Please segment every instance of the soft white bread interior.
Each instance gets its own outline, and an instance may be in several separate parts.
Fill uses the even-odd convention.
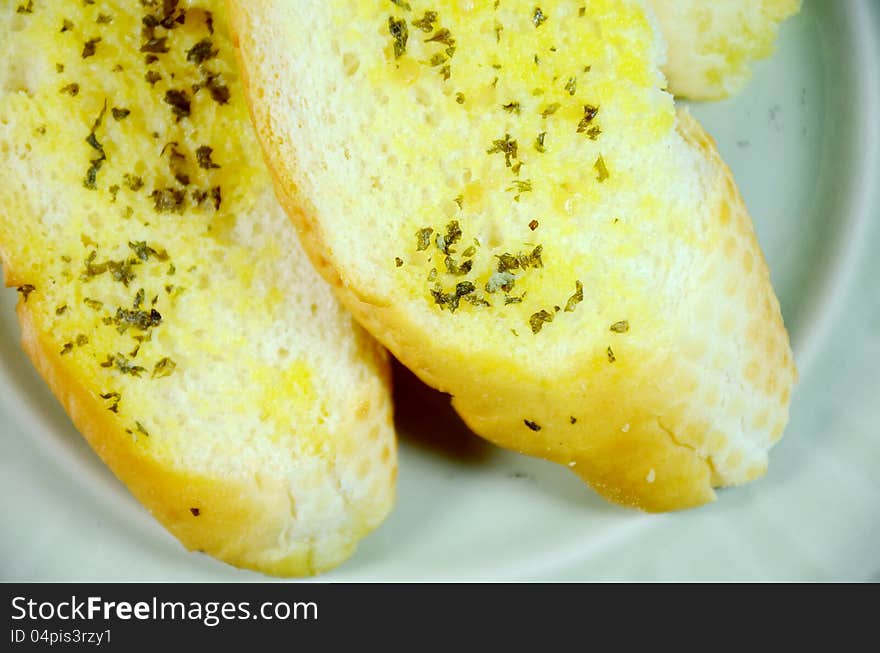
[[[650,510],[680,509],[713,500],[713,487],[741,484],[765,473],[768,451],[784,430],[795,372],[787,335],[762,253],[737,188],[707,135],[687,113],[677,114],[660,70],[663,48],[641,3],[625,0],[478,3],[453,0],[393,2],[231,1],[233,29],[255,122],[285,206],[301,230],[306,248],[357,318],[425,382],[453,395],[453,404],[475,432],[503,446],[564,464],[613,501]]]
[[[235,565],[278,575],[310,575],[338,564],[351,554],[358,540],[379,524],[392,507],[396,460],[386,354],[351,318],[311,266],[275,197],[245,106],[221,1],[135,2],[100,0],[92,3],[49,1],[5,3],[0,13],[0,163],[0,247],[7,283],[20,289],[19,313],[24,347],[89,443],[132,492],[185,545]]]
[[[773,54],[779,24],[800,10],[802,0],[647,0],[657,17],[668,45],[668,54],[664,70],[668,78],[670,91],[677,95],[697,100],[717,100],[738,92],[749,81],[752,63]]]

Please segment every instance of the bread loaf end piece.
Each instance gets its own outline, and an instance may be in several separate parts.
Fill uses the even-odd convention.
[[[750,79],[752,64],[773,54],[779,25],[801,9],[801,0],[714,0],[707,2],[700,0],[647,0],[657,17],[668,45],[668,55],[664,70],[669,80],[669,89],[676,95],[695,100],[717,100],[733,95],[742,89]]]

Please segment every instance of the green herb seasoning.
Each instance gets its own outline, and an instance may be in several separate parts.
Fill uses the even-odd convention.
[[[98,154],[96,158],[90,160],[90,166],[87,171],[83,184],[85,188],[92,190],[96,190],[97,175],[107,158],[103,146],[97,139],[96,132],[100,127],[107,109],[107,101],[105,100],[101,112],[94,122],[91,130],[86,140],[90,147],[95,150]]]
[[[119,353],[115,355],[108,355],[106,360],[99,365],[104,368],[114,368],[122,374],[129,375],[139,378],[141,374],[145,372],[145,368],[135,365],[123,354]]]
[[[486,292],[493,294],[502,290],[507,293],[513,290],[516,280],[516,276],[510,272],[504,271],[502,272],[495,272],[490,278],[486,284],[485,287]]]
[[[433,11],[426,11],[423,17],[412,21],[413,26],[426,33],[431,33],[434,28],[434,23],[436,23],[438,19],[438,14]]]
[[[215,57],[220,51],[214,48],[212,40],[208,38],[204,38],[186,52],[187,61],[199,65]]]
[[[536,29],[539,27],[548,19],[539,7],[535,7],[533,11],[532,17],[532,21]]]
[[[471,272],[473,260],[466,260],[460,264],[455,261],[452,256],[445,256],[445,264],[447,273],[454,276],[464,276]]]
[[[392,37],[395,59],[399,58],[405,54],[407,43],[409,38],[407,25],[405,20],[389,17],[388,22],[389,31]]]
[[[582,118],[577,127],[577,133],[585,133],[590,127],[592,122],[598,114],[599,108],[589,104],[584,106],[584,113]]]
[[[504,155],[505,159],[505,163],[507,167],[512,167],[512,160],[518,159],[518,145],[516,140],[510,138],[510,134],[505,134],[503,139],[494,140],[491,147],[487,150],[487,154],[491,154],[500,153]]]
[[[432,235],[434,230],[430,227],[426,227],[416,231],[417,243],[417,251],[422,251],[427,250],[430,245]]]
[[[543,252],[543,245],[538,245],[529,253],[514,254],[506,253],[496,256],[498,260],[497,268],[498,272],[503,272],[516,269],[543,268],[543,262],[542,256]]]
[[[543,132],[537,135],[534,146],[534,148],[537,152],[542,153],[546,151],[545,141],[547,132]]]
[[[466,282],[459,282],[456,286],[454,292],[447,293],[442,290],[439,285],[434,288],[430,292],[434,299],[436,304],[443,308],[449,308],[450,312],[454,313],[459,307],[461,299],[475,292],[476,289],[473,283],[465,281]]]
[[[556,113],[561,106],[561,103],[552,103],[543,109],[541,113],[542,118],[546,118]]]
[[[165,357],[158,361],[155,365],[152,374],[152,378],[163,378],[169,376],[173,373],[177,366],[175,362],[169,358]]]
[[[505,190],[510,191],[514,191],[517,193],[514,199],[518,202],[520,198],[520,194],[532,191],[532,184],[531,180],[515,180],[510,187]]]
[[[21,294],[25,302],[28,300],[30,294],[35,290],[35,286],[30,284],[24,284],[17,287],[17,292]]]
[[[82,52],[82,58],[85,59],[95,55],[97,44],[103,39],[100,37],[95,37],[85,42]]]
[[[109,412],[110,411],[118,414],[119,406],[122,396],[117,392],[109,392],[107,393],[103,393],[99,395],[101,399],[108,400],[112,400],[111,404],[108,408]]]
[[[437,234],[435,241],[437,248],[443,253],[448,255],[455,252],[450,248],[461,238],[462,234],[458,220],[454,220],[447,223],[445,234]]]
[[[224,105],[228,103],[231,97],[231,92],[224,82],[219,74],[211,73],[203,69],[203,80],[202,84],[193,86],[193,93],[198,92],[202,87],[207,88],[213,100],[219,104]]]
[[[197,160],[199,167],[206,169],[217,169],[221,167],[212,161],[213,148],[203,145],[196,150]]]
[[[123,182],[126,187],[131,190],[135,192],[143,188],[144,184],[143,179],[139,176],[128,174],[127,173],[123,175]]]
[[[603,156],[600,154],[595,163],[594,166],[597,172],[597,181],[601,183],[608,179],[611,176],[606,166]]]
[[[581,281],[576,281],[576,291],[568,300],[565,307],[565,312],[573,312],[576,306],[583,301],[583,286]]]
[[[168,38],[163,36],[158,38],[152,37],[142,44],[139,52],[146,53],[151,53],[162,54],[167,53],[170,49],[168,42]]]
[[[164,250],[157,250],[147,245],[146,241],[140,241],[138,242],[129,242],[128,247],[134,252],[138,259],[145,262],[148,261],[150,257],[153,257],[160,261],[165,261],[169,259],[167,252]]]
[[[175,211],[182,214],[184,201],[186,193],[182,190],[173,188],[155,189],[150,196],[154,203],[154,207],[157,212],[170,212]]]
[[[543,309],[535,313],[530,317],[529,322],[533,334],[539,334],[545,324],[553,322],[555,315]]]
[[[176,116],[178,123],[182,118],[189,117],[191,110],[191,102],[188,94],[185,90],[173,89],[167,91],[164,97],[164,102],[170,106],[174,115]]]
[[[628,321],[624,320],[616,323],[610,326],[610,331],[620,334],[627,333],[630,328]]]
[[[134,327],[142,331],[159,326],[162,321],[162,316],[154,307],[148,311],[136,309],[129,309],[117,308],[116,314],[114,320],[119,333],[123,333],[130,327]]]
[[[455,46],[455,41],[449,30],[445,28],[441,28],[434,33],[431,37],[425,39],[425,42],[431,42],[440,43],[449,47]]]

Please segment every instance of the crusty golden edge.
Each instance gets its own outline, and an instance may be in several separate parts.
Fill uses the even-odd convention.
[[[425,327],[397,305],[378,305],[347,284],[325,253],[327,249],[314,210],[296,196],[295,161],[279,161],[270,149],[275,137],[269,117],[254,98],[264,96],[263,89],[254,89],[241,48],[239,27],[247,20],[246,9],[233,0],[228,0],[231,34],[239,62],[245,95],[280,201],[297,228],[310,259],[358,321],[424,382],[453,396],[453,405],[470,428],[488,440],[523,453],[566,465],[603,496],[616,503],[650,512],[679,511],[716,500],[713,486],[719,486],[711,461],[683,442],[658,418],[668,398],[651,394],[652,377],[663,378],[670,362],[643,351],[639,366],[604,366],[592,381],[589,407],[583,407],[583,396],[572,389],[581,387],[585,369],[596,369],[595,360],[574,360],[567,373],[555,378],[552,388],[537,388],[527,370],[513,370],[496,360],[482,360],[476,370],[474,360],[459,357],[427,335]],[[742,207],[742,199],[710,136],[685,112],[679,112],[678,129],[690,146],[700,149],[716,173],[716,212],[733,204]],[[510,434],[522,432],[522,413],[529,410],[558,422],[568,422],[571,405],[583,408],[569,434],[587,443],[577,449],[551,451],[541,436],[530,431],[512,447]],[[736,483],[749,482],[766,472],[764,466]],[[502,376],[495,372],[499,367],[506,369]],[[618,427],[626,421],[626,432]]]
[[[23,348],[76,427],[96,453],[148,511],[189,550],[202,552],[234,566],[276,576],[290,577],[315,575],[339,565],[352,555],[358,541],[378,526],[392,509],[390,501],[383,511],[364,516],[344,534],[330,533],[324,538],[295,543],[287,542],[280,548],[279,541],[291,518],[290,499],[284,479],[261,476],[248,481],[209,476],[177,469],[149,455],[149,450],[138,444],[97,398],[93,396],[78,376],[74,365],[63,359],[49,334],[40,330],[27,300],[21,297],[17,306]],[[391,374],[386,352],[366,334],[356,333],[362,354],[373,362],[386,397],[391,397]],[[11,264],[10,258],[0,242],[0,260],[3,264],[6,286],[17,286],[27,282]],[[357,429],[359,419],[354,405],[340,429]],[[385,429],[393,430],[390,404],[385,417]]]
[[[784,21],[800,12],[802,5],[801,0],[792,0],[789,4],[779,10],[778,15],[774,16],[773,45],[768,51],[756,57],[744,60],[739,67],[728,72],[718,81],[713,83],[706,80],[704,76],[697,76],[693,67],[687,69],[688,55],[671,58],[663,68],[669,83],[669,91],[677,97],[698,102],[710,102],[728,99],[742,92],[752,79],[755,65],[771,57],[776,52],[779,29]],[[681,38],[676,44],[670,39],[669,48],[689,48],[692,44]]]

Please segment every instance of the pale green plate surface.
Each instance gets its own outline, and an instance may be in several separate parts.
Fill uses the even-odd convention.
[[[398,507],[386,524],[363,543],[353,560],[324,578],[332,580],[563,580],[618,579],[663,580],[880,579],[880,133],[880,4],[871,0],[806,0],[803,13],[785,25],[776,57],[760,66],[745,93],[725,103],[694,107],[734,171],[754,217],[791,333],[801,374],[787,435],[772,453],[769,476],[749,487],[721,492],[718,503],[683,514],[648,516],[607,505],[562,468],[497,450],[469,435],[446,407],[445,399],[404,379],[398,398],[402,434]],[[185,552],[127,493],[82,440],[22,354],[13,312],[14,290],[0,296],[0,580],[254,580],[261,576],[233,570],[204,556]]]

